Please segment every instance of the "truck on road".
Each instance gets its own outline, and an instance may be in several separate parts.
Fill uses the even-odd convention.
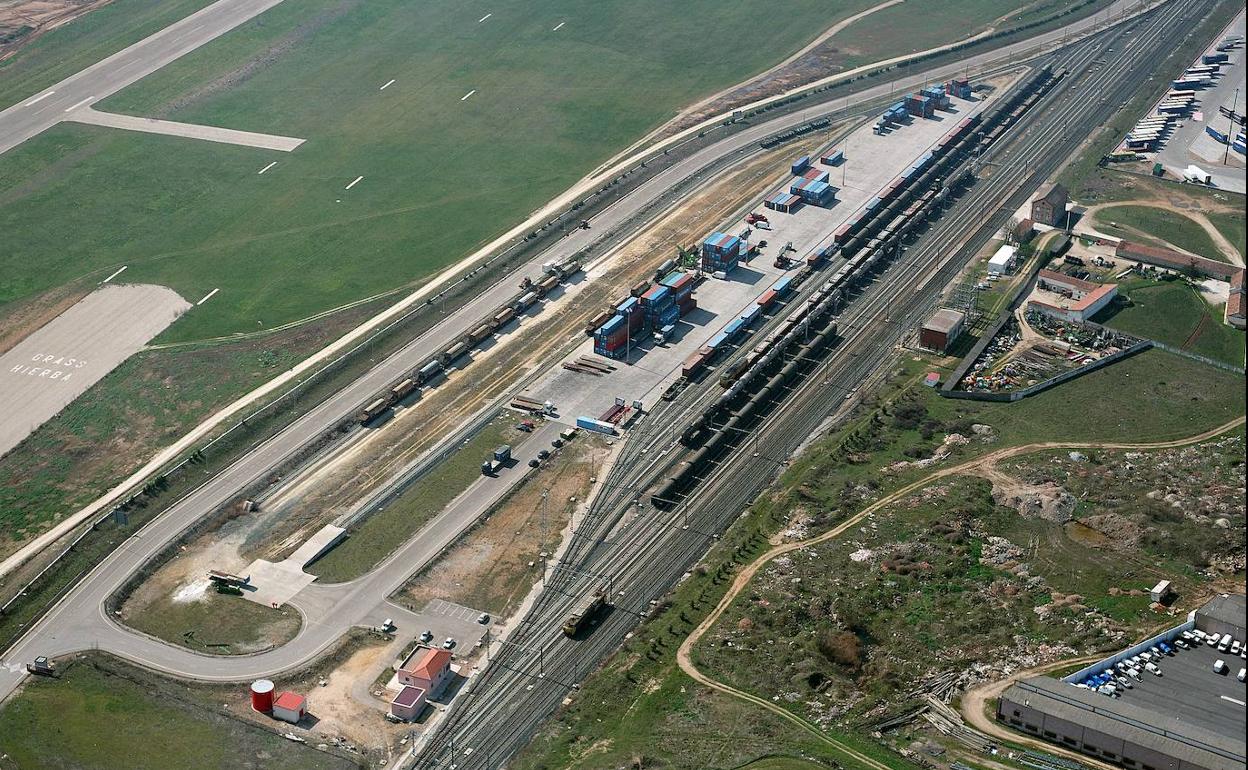
[[[491,476],[496,474],[500,470],[511,460],[511,449],[510,445],[502,445],[494,450],[492,458],[483,462],[481,466],[481,471],[483,475]]]

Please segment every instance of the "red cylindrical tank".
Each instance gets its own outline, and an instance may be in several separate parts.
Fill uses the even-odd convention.
[[[274,685],[272,681],[263,679],[253,682],[250,689],[252,708],[257,711],[263,713],[269,713],[272,711],[274,694]]]

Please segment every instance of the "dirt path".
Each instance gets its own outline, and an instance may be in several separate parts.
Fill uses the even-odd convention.
[[[1106,209],[1125,206],[1137,206],[1162,209],[1188,218],[1197,223],[1208,235],[1229,263],[1241,267],[1245,266],[1244,256],[1224,237],[1203,212],[1186,207],[1178,206],[1171,202],[1153,199],[1155,200],[1133,200],[1099,204],[1089,207],[1084,214],[1085,218]],[[1182,249],[1154,234],[1141,233],[1166,243],[1172,248],[1184,253],[1192,253],[1186,249]],[[1123,228],[1131,231],[1136,228]],[[1100,233],[1106,237],[1114,237]]]
[[[1223,425],[1186,438],[1169,441],[1142,443],[1096,442],[1041,442],[1004,448],[954,466],[936,471],[906,485],[877,501],[822,535],[808,540],[777,544],[743,569],[712,612],[685,638],[677,652],[677,662],[682,671],[700,684],[764,708],[798,726],[832,746],[871,767],[882,770],[884,766],[823,733],[819,728],[786,709],[762,698],[734,688],[703,673],[693,663],[691,654],[695,645],[717,621],[763,566],[782,555],[836,538],[852,528],[857,527],[866,516],[940,479],[955,475],[975,474],[983,477],[995,472],[995,465],[1002,460],[1045,450],[1059,449],[1152,450],[1186,446],[1207,440],[1244,424],[1246,418],[1242,416]],[[778,542],[778,535],[772,538],[773,544]],[[1057,665],[1066,665],[1072,661],[1065,661]]]

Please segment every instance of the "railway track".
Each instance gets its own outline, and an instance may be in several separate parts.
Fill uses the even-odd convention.
[[[1075,44],[1058,53],[1055,65],[1069,71],[1068,79],[1042,100],[979,160],[991,169],[878,278],[856,289],[839,318],[841,340],[822,361],[811,361],[765,430],[748,427],[731,452],[734,460],[714,459],[696,494],[669,512],[651,509],[619,527],[627,509],[677,458],[676,437],[683,423],[675,416],[694,413],[715,395],[712,376],[680,401],[660,406],[630,438],[606,481],[606,488],[585,519],[538,602],[488,668],[476,676],[419,754],[417,767],[497,768],[526,742],[535,729],[648,612],[653,601],[670,589],[779,471],[780,463],[843,403],[845,395],[869,379],[891,357],[893,348],[938,301],[941,291],[1038,185],[1054,172],[1096,126],[1100,125],[1192,26],[1214,6],[1212,0],[1199,0],[1160,8],[1122,27]],[[610,576],[616,607],[583,642],[565,640],[558,632],[564,613],[603,576]],[[1120,53],[1096,64],[1113,47]],[[748,451],[735,451],[749,440]],[[961,243],[951,254],[948,244]]]

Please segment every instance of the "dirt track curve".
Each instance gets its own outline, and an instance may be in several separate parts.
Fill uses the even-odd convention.
[[[677,663],[684,672],[700,684],[766,709],[817,737],[822,741],[869,767],[879,770],[890,770],[886,765],[868,757],[826,734],[816,726],[792,712],[765,699],[737,689],[704,674],[692,663],[691,652],[693,648],[764,565],[779,556],[833,539],[859,524],[868,515],[940,479],[992,467],[1002,460],[1035,452],[1054,449],[1152,450],[1180,447],[1208,440],[1244,424],[1246,418],[1242,416],[1220,426],[1186,438],[1169,441],[1146,443],[1097,442],[1042,442],[1003,448],[960,464],[936,471],[906,485],[875,502],[827,532],[812,539],[775,545],[744,568],[714,609],[683,641],[677,652]],[[991,734],[1017,742],[1025,742],[1018,736],[989,723],[982,715],[982,706],[975,715],[965,714],[965,703],[964,713],[975,727]],[[1064,661],[1054,666],[1064,665],[1071,661]]]

